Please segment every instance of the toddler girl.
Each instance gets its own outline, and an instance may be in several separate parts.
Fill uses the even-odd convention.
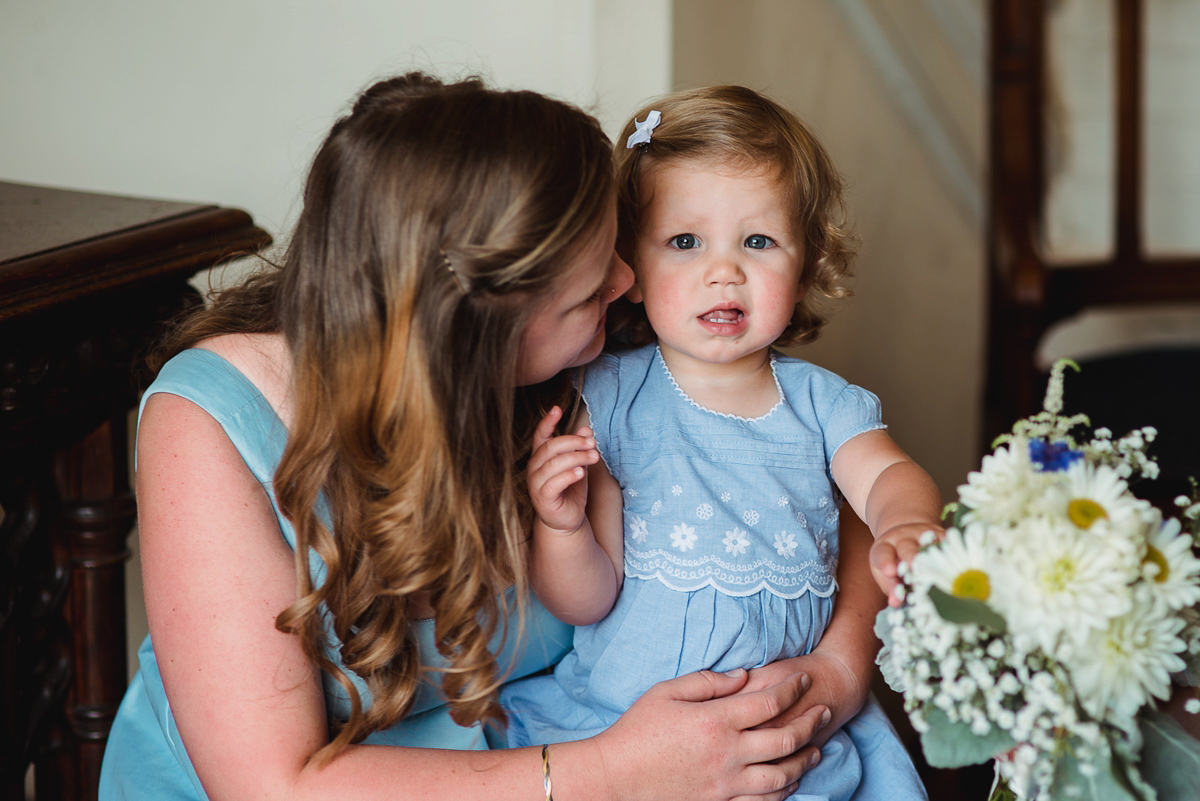
[[[516,683],[504,693],[512,745],[573,740],[602,730],[654,683],[693,670],[750,668],[813,651],[832,615],[841,497],[868,523],[876,539],[871,559],[876,579],[887,592],[894,587],[896,558],[911,555],[922,532],[939,529],[940,499],[931,479],[884,433],[877,397],[808,362],[780,354],[773,347],[811,341],[826,320],[825,302],[845,295],[851,250],[840,223],[840,181],[821,145],[794,115],[755,92],[739,87],[716,87],[672,95],[627,124],[627,146],[618,155],[619,249],[635,270],[630,320],[616,321],[615,339],[632,349],[604,355],[587,369],[581,388],[586,407],[566,437],[552,435],[562,413],[553,411],[538,428],[528,474],[537,517],[532,538],[531,580],[540,600],[560,619],[577,625],[573,649],[550,675]],[[824,746],[820,764],[803,776],[793,799],[924,798],[908,754],[873,701]]]

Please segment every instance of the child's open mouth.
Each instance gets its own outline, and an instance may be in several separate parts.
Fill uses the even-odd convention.
[[[713,309],[701,315],[697,318],[705,329],[714,334],[726,336],[739,334],[746,328],[747,318],[744,311],[735,307]]]
[[[739,309],[732,308],[728,309],[714,309],[700,316],[701,320],[708,323],[733,325],[739,322],[744,318],[744,313]]]

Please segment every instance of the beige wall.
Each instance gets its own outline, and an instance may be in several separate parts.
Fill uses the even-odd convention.
[[[880,394],[885,416],[898,443],[933,474],[947,499],[977,464],[983,320],[984,252],[980,225],[938,175],[938,168],[886,89],[883,81],[830,0],[742,0],[736,4],[714,0],[674,0],[674,89],[716,83],[742,83],[770,94],[809,122],[827,147],[846,180],[849,211],[861,243],[854,297],[843,306],[817,343],[798,349],[798,354]]]

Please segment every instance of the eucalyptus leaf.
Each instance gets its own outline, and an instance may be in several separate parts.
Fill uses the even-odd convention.
[[[1056,799],[1063,798],[1079,799],[1083,801],[1156,801],[1153,795],[1140,794],[1134,787],[1128,773],[1137,771],[1118,756],[1111,756],[1102,763],[1090,758],[1087,762],[1094,769],[1089,777],[1079,770],[1084,761],[1077,758],[1073,748],[1069,748],[1056,762],[1051,797]]]
[[[929,593],[929,597],[942,618],[952,623],[961,624],[973,623],[998,634],[1005,633],[1007,626],[1005,620],[985,603],[976,599],[962,598],[951,595],[936,587],[931,587]]]
[[[882,641],[882,647],[876,658],[876,662],[886,683],[896,692],[903,693],[905,688],[899,671],[893,663],[891,649],[893,641],[892,632],[892,626],[887,619],[890,609],[885,607],[877,615],[874,627],[875,634]]]
[[[920,736],[922,747],[927,761],[932,767],[951,768],[983,763],[997,754],[1011,750],[1017,743],[1007,732],[994,725],[988,735],[980,736],[971,731],[970,725],[964,722],[952,723],[941,709],[931,708],[925,713],[930,728]]]
[[[1145,780],[1157,790],[1159,801],[1195,801],[1200,794],[1200,742],[1187,733],[1178,722],[1166,714],[1153,710],[1146,710],[1138,717],[1143,738],[1143,745],[1139,767]]]

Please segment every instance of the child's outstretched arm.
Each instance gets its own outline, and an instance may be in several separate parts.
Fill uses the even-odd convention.
[[[942,503],[939,491],[930,476],[904,453],[883,430],[874,430],[857,435],[841,446],[833,457],[831,468],[835,481],[856,513],[867,523],[875,539],[870,556],[870,567],[873,577],[886,594],[890,605],[899,605],[897,569],[900,562],[909,562],[919,549],[919,537],[928,530],[940,536],[943,530],[940,521]]]
[[[529,580],[540,601],[561,621],[574,625],[586,625],[598,621],[611,609],[623,578],[622,506],[620,488],[600,459],[585,410],[573,423],[574,435],[554,436],[554,429],[563,413],[556,405],[539,424],[534,435],[533,452],[527,469],[531,499],[536,515],[533,525]]]

